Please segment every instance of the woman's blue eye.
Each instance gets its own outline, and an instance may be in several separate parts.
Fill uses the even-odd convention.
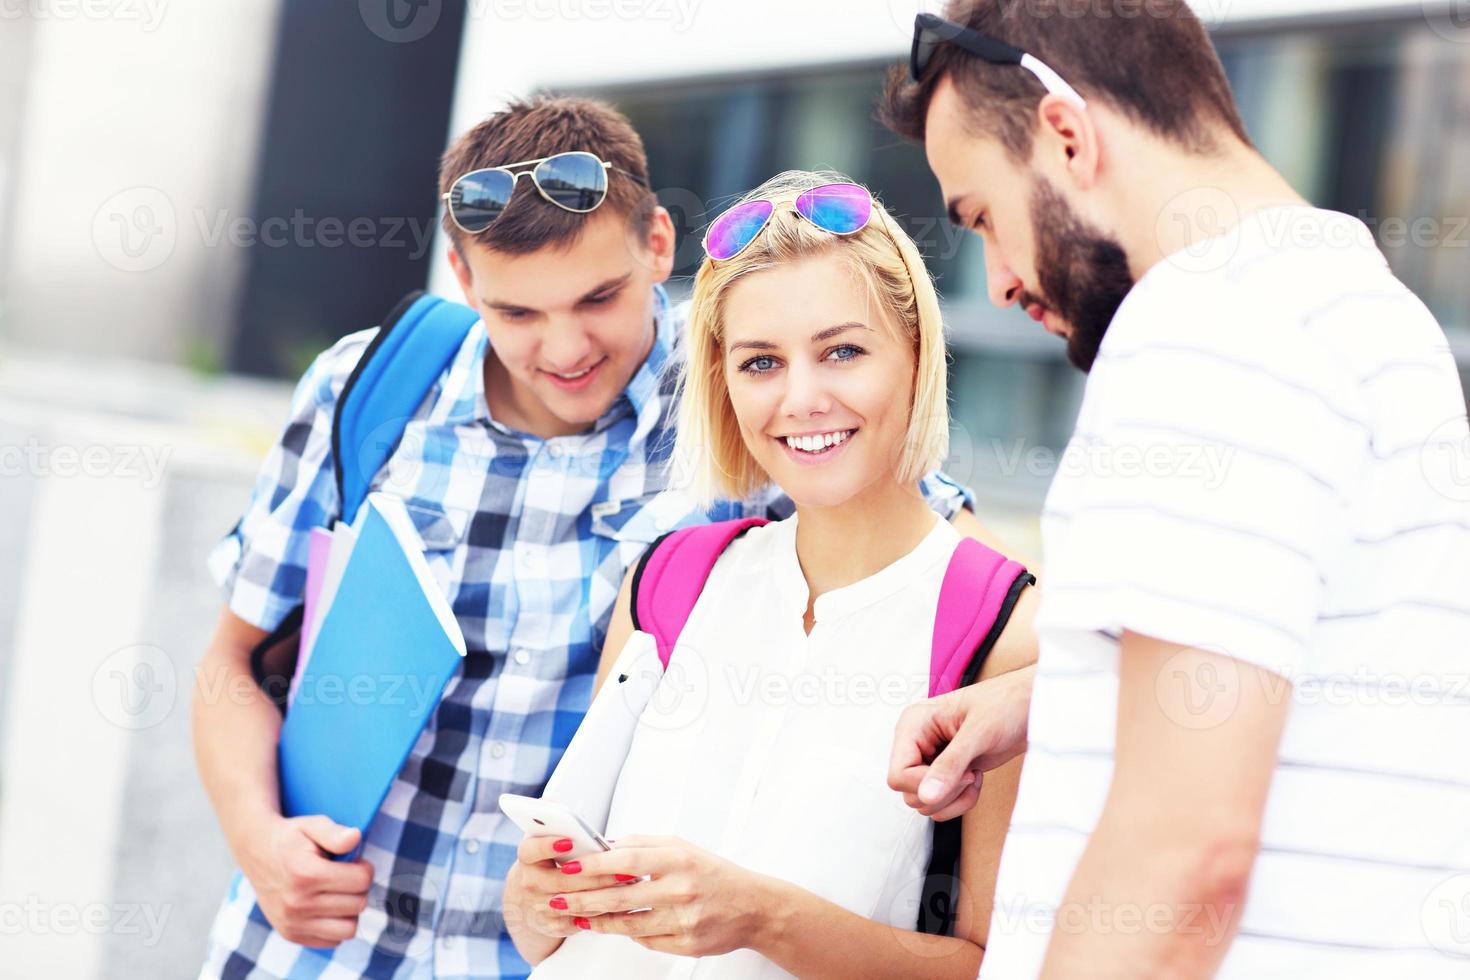
[[[851,360],[866,353],[863,349],[854,345],[843,345],[833,349],[828,356],[835,356],[835,359],[841,361]]]
[[[775,360],[773,357],[765,355],[759,355],[748,360],[741,365],[740,370],[749,373],[762,373],[769,370],[774,366]]]

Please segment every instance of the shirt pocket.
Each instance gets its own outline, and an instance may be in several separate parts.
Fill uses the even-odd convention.
[[[663,490],[632,497],[604,501],[591,505],[591,528],[594,533],[611,539],[648,544],[672,530],[693,524],[705,522],[705,517],[688,496],[677,491]]]
[[[454,549],[463,538],[468,522],[468,513],[458,509],[413,502],[404,500],[405,508],[413,522],[425,551],[442,551]]]
[[[470,515],[465,511],[417,501],[404,500],[405,509],[413,523],[425,558],[440,588],[452,602],[455,594],[450,587],[455,578],[455,572],[461,561],[458,554],[465,537]]]
[[[687,496],[673,491],[657,491],[638,496],[595,503],[590,508],[590,528],[598,548],[598,566],[615,554],[616,566],[605,570],[613,579],[614,595],[626,570],[638,561],[649,545],[668,532],[682,527],[705,522],[704,513],[692,505]]]

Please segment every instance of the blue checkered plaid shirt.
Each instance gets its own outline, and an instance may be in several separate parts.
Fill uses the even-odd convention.
[[[681,494],[663,492],[673,432],[674,353],[680,318],[657,287],[655,344],[625,391],[589,432],[541,440],[491,419],[484,395],[482,364],[489,344],[483,324],[474,327],[439,383],[431,390],[372,489],[402,496],[417,527],[431,568],[450,601],[470,650],[368,830],[362,855],[374,865],[374,882],[355,937],[330,951],[301,947],[273,932],[243,875],[236,873],[210,933],[203,977],[521,978],[530,971],[505,932],[500,898],[521,834],[497,809],[500,793],[539,795],[587,708],[601,647],[625,571],[659,534],[688,524],[755,513],[780,519],[792,510],[784,496],[695,511]],[[209,555],[232,613],[269,631],[302,601],[310,529],[324,525],[337,508],[330,437],[334,402],[377,327],[347,336],[317,358],[295,390],[288,426],[265,460],[241,522]],[[950,517],[968,493],[938,474],[923,485],[935,509]]]

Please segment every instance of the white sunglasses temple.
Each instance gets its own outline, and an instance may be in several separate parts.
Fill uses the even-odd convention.
[[[1075,102],[1079,108],[1086,108],[1087,102],[1063,78],[1045,63],[1029,54],[1023,54],[1019,65],[1032,72],[1049,92],[1067,97]]]

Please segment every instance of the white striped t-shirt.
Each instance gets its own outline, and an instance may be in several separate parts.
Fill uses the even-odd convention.
[[[1041,651],[1030,716],[1030,748],[1002,861],[982,978],[1012,980],[1037,976],[1052,928],[1062,920],[1100,928],[1223,927],[1203,915],[1187,923],[1165,910],[1057,909],[1103,804],[1112,773],[1121,630],[1220,652],[1292,680],[1276,692],[1292,700],[1241,926],[1218,976],[1226,978],[1462,978],[1470,975],[1470,449],[1464,394],[1445,334],[1426,307],[1393,276],[1363,223],[1341,214],[1295,206],[1260,212],[1202,249],[1177,253],[1149,270],[1119,308],[1087,384],[1078,424],[1047,499],[1043,519],[1045,583],[1038,621]],[[1208,695],[1190,703],[1181,724],[1207,724],[1228,710],[1240,677],[1194,678]]]

